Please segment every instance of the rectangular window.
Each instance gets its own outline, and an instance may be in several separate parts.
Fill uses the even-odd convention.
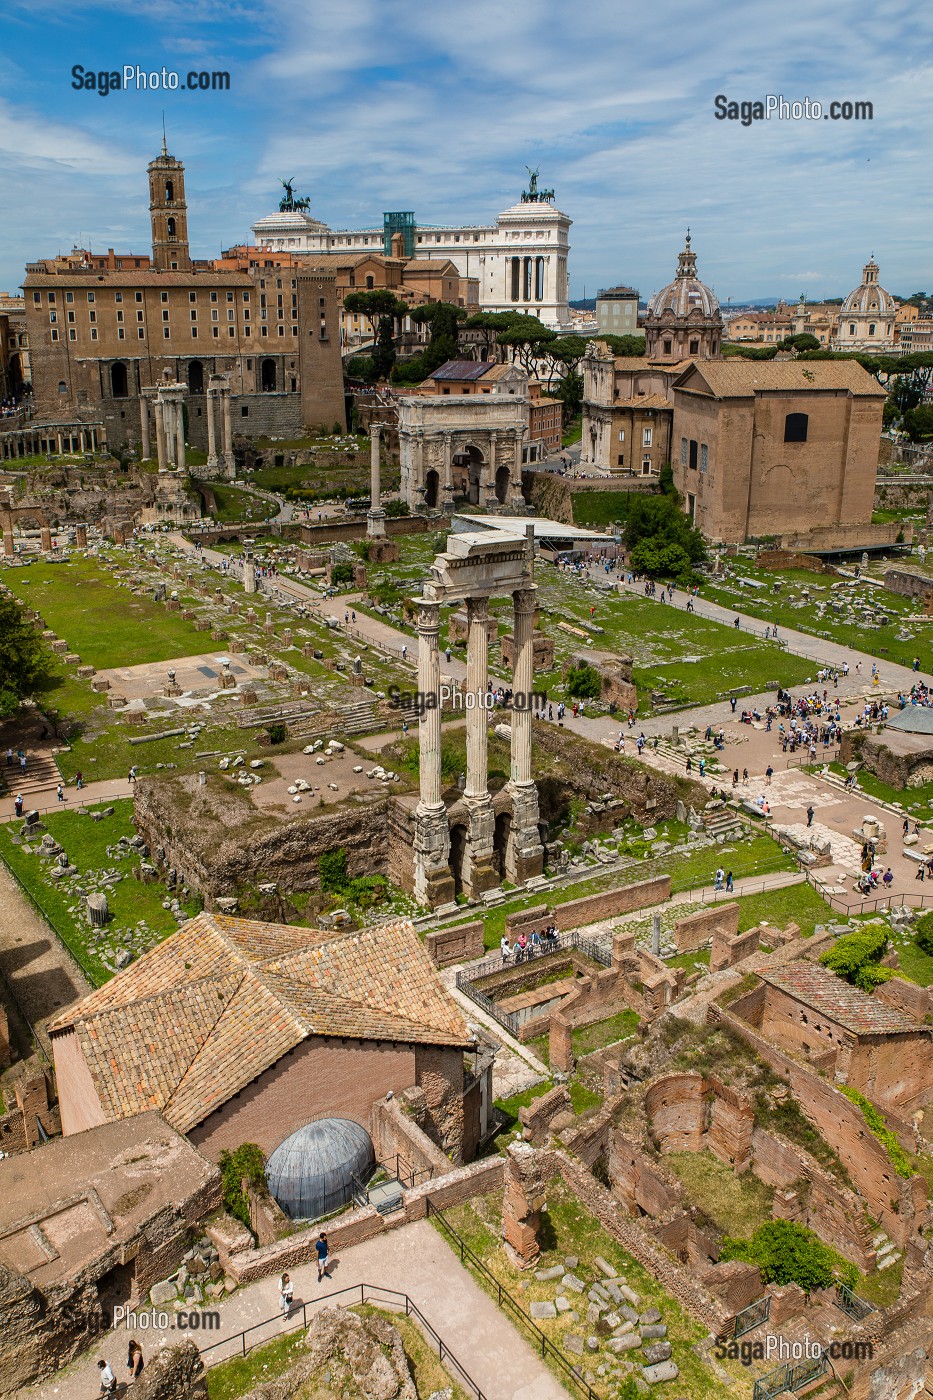
[[[121,304],[123,300],[123,296],[122,292],[117,291],[119,292],[115,292],[115,304]]]
[[[118,327],[118,340],[125,340],[125,329],[122,327]]]
[[[137,330],[137,335],[140,340],[145,339],[145,330],[143,326],[139,326]]]
[[[210,299],[212,303],[216,303],[218,299],[218,295],[216,291],[211,291],[210,295]]]
[[[234,299],[234,295],[233,291],[228,290],[226,294],[226,300],[231,303]]]
[[[191,291],[189,294],[189,303],[196,303],[196,292]]]
[[[277,330],[278,328],[278,334],[280,337],[284,336],[284,326],[281,324],[279,324]]]
[[[76,341],[77,337],[76,334],[76,330],[72,328],[73,329],[69,329],[69,339],[72,341]]]
[[[142,303],[143,299],[143,294],[137,291],[135,294],[135,301],[138,303]]]
[[[169,313],[168,309],[162,311],[162,322],[168,322],[169,318]]]
[[[619,431],[619,441],[624,443],[625,439],[625,430],[623,429]]]
[[[88,303],[95,303],[95,291],[87,291],[87,299]]]
[[[268,327],[265,325],[261,325],[260,332],[261,336],[268,336]]]
[[[193,323],[197,320],[197,310],[198,309],[194,308],[190,310],[190,319]]]
[[[34,305],[41,305],[41,293],[37,291],[33,291],[33,301]]]
[[[160,293],[160,298],[162,303],[167,303],[168,299],[168,294],[165,290]]]
[[[73,324],[75,321],[75,311],[67,311],[67,319],[69,323]]]
[[[54,291],[48,291],[48,301],[49,305],[55,304],[56,300],[56,295]]]
[[[700,471],[705,473],[708,469],[708,444],[702,443],[700,450]]]
[[[52,328],[51,333],[51,340],[56,343],[59,339],[59,334],[58,329]]]
[[[234,308],[230,307],[227,313],[228,321],[232,321],[235,316],[235,312]]]
[[[93,325],[96,321],[96,313],[93,309],[89,313],[89,322]]]
[[[217,308],[212,308],[211,313],[211,317],[212,321],[217,321],[219,318],[219,312]]]
[[[66,291],[65,296],[65,300],[67,304],[72,304],[74,299],[72,291]]]
[[[123,322],[124,318],[124,314],[122,310],[117,310],[116,315],[117,322],[119,323]]]
[[[92,341],[96,341],[98,338],[98,333],[96,327],[92,327],[90,333],[90,337]]]
[[[198,327],[195,325],[191,325],[191,335],[192,339],[197,338],[198,334]]]
[[[235,337],[235,327],[231,325],[228,328],[228,337]]]
[[[163,326],[163,336],[166,340],[170,338],[170,327],[166,325],[167,326]]]
[[[49,318],[50,324],[56,323],[57,319],[57,311],[54,310],[49,312]]]
[[[212,328],[212,334],[214,338],[219,338],[219,327],[215,325]]]
[[[643,447],[650,447],[652,442],[652,427],[645,427],[643,430]]]
[[[251,328],[248,324],[244,328],[244,333],[245,337],[249,337],[251,334]]]
[[[137,318],[137,322],[142,322],[144,318],[144,314],[143,311],[138,310],[136,314]]]

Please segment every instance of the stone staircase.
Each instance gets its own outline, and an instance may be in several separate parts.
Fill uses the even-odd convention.
[[[376,727],[373,701],[366,699],[341,707],[337,713],[337,717],[332,722],[322,724],[322,716],[318,713],[299,718],[288,726],[290,735],[294,737],[315,737],[319,735],[328,734],[341,736],[346,735],[364,733]]]
[[[54,798],[54,790],[57,784],[63,780],[55,758],[49,752],[39,753],[27,751],[27,767],[25,776],[21,775],[18,761],[15,757],[13,766],[7,767],[4,760],[0,760],[0,782],[5,782],[6,788],[10,793],[22,793],[27,808],[35,794],[52,792]]]
[[[902,1253],[883,1231],[879,1231],[873,1237],[872,1243],[875,1250],[878,1270],[882,1271],[891,1267],[902,1258]]]

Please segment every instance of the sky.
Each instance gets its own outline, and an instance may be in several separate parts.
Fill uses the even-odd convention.
[[[0,77],[0,291],[18,288],[27,261],[80,247],[148,252],[150,242],[146,164],[161,148],[163,112],[169,152],[185,163],[192,256],[206,258],[250,237],[250,224],[277,207],[283,177],[311,199],[311,212],[335,229],[381,225],[383,210],[412,209],[422,224],[487,223],[518,199],[532,166],[573,221],[569,270],[573,299],[623,281],[647,296],[670,280],[689,225],[701,275],[722,300],[842,296],[857,284],[870,254],[880,263],[882,284],[899,296],[933,289],[930,153],[933,142],[933,9],[905,0],[723,0],[707,7],[675,0],[636,5],[629,0],[473,0],[467,5],[390,0],[199,0],[5,0]],[[137,65],[145,71],[229,72],[230,91],[75,90],[74,65],[95,75]],[[714,102],[764,102],[768,94],[791,102],[869,102],[873,120],[718,120]]]

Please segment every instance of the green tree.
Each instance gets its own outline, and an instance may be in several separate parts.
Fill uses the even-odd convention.
[[[565,425],[582,412],[584,389],[583,377],[575,371],[571,371],[559,380],[551,395],[561,401],[563,421]]]
[[[822,348],[819,339],[810,333],[805,332],[786,337],[780,344],[780,348],[784,350],[795,350],[799,352],[819,350]]]
[[[578,666],[569,666],[565,679],[567,693],[574,699],[598,699],[601,693],[602,685],[599,672],[593,667],[585,663]]]
[[[249,1228],[250,1225],[249,1200],[242,1188],[242,1182],[245,1177],[255,1189],[262,1191],[266,1190],[265,1159],[261,1149],[257,1144],[248,1142],[239,1146],[232,1152],[226,1149],[221,1151],[218,1162],[221,1174],[223,1203],[226,1210]]]
[[[557,339],[557,333],[543,324],[537,317],[522,315],[515,317],[511,325],[498,334],[498,343],[509,348],[527,374],[533,375],[535,360],[544,353],[545,348]]]
[[[917,441],[933,436],[933,406],[924,404],[910,409],[903,417],[903,427],[912,441]]]
[[[835,943],[820,956],[820,962],[839,977],[864,991],[869,993],[882,982],[889,980],[895,975],[894,970],[880,965],[888,949],[888,930],[886,926],[874,925],[837,938]]]
[[[33,698],[49,677],[50,667],[48,654],[37,631],[27,620],[18,602],[10,596],[0,596],[0,717],[9,717],[16,713],[22,701]]]
[[[917,946],[921,951],[929,956],[933,956],[933,911],[919,916],[914,927],[914,940]]]
[[[393,324],[409,313],[409,308],[407,303],[397,298],[388,288],[349,292],[344,298],[344,308],[352,313],[363,315],[369,321],[373,339],[377,338],[377,326],[382,318],[388,317]]]
[[[620,336],[607,334],[597,337],[605,343],[616,357],[639,357],[644,356],[646,348],[646,341],[644,336],[627,334]]]
[[[369,382],[374,378],[372,357],[368,355],[358,355],[348,358],[345,364],[346,375],[350,378]]]
[[[719,1261],[738,1259],[758,1265],[763,1283],[796,1284],[808,1294],[833,1284],[835,1269],[848,1281],[854,1281],[854,1266],[846,1265],[837,1253],[821,1241],[812,1231],[796,1222],[780,1219],[767,1222],[759,1227],[750,1239],[724,1237]]]
[[[346,888],[348,881],[347,853],[345,848],[340,847],[333,850],[322,853],[319,859],[319,876],[321,891],[338,894]]]
[[[430,328],[429,343],[422,352],[397,365],[392,375],[393,383],[420,383],[443,364],[456,358],[458,353],[458,326],[465,313],[451,303],[433,302],[413,309],[409,314],[412,321],[419,324],[427,324]]]
[[[379,319],[376,334],[376,342],[372,355],[372,365],[373,377],[377,380],[384,380],[390,376],[396,361],[396,352],[393,320],[388,314]]]
[[[497,336],[522,314],[516,312],[508,311],[506,312],[486,312],[476,313],[467,317],[463,324],[465,329],[483,331],[483,336],[481,342],[488,354],[497,343]]]

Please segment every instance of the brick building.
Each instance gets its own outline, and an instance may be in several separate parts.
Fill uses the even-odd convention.
[[[205,394],[210,374],[226,374],[232,386],[234,431],[247,437],[298,432],[345,421],[336,282],[332,271],[292,267],[215,269],[210,263],[191,260],[188,238],[183,166],[163,146],[161,154],[148,166],[153,249],[151,261],[131,255],[56,259],[28,264],[23,285],[36,414],[43,419],[103,419],[111,446],[141,443],[141,391],[160,382],[164,368],[189,388],[187,435],[193,446],[207,447]]]
[[[373,1102],[392,1091],[396,1096],[415,1085],[425,1091],[425,1131],[457,1162],[475,1151],[479,1119],[478,1105],[468,1104],[464,1053],[474,1048],[472,1035],[411,924],[407,920],[342,936],[209,914],[201,914],[104,986],[64,1011],[50,1026],[65,1136],[153,1109],[211,1159],[247,1141],[257,1142],[267,1156],[297,1129],[314,1120],[335,1116],[352,1119],[368,1129]]]
[[[617,476],[644,476],[657,478],[662,467],[671,460],[672,385],[691,361],[664,362],[644,356],[614,357],[605,341],[592,342],[582,363],[584,386],[581,463]]]
[[[672,460],[675,484],[692,519],[707,538],[730,543],[776,535],[871,525],[885,391],[856,361],[750,361],[734,360],[693,362],[673,383]]]
[[[909,1113],[929,1101],[932,1093],[928,1071],[933,1031],[899,1009],[852,986],[818,963],[802,960],[778,970],[759,973],[766,988],[757,1026],[766,1038],[783,1049],[805,1056],[831,1077],[854,1088],[882,1106]]]

